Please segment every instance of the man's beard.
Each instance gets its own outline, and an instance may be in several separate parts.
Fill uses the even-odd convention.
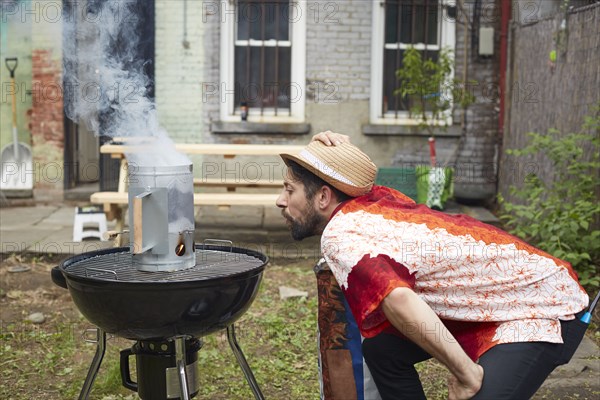
[[[305,238],[319,234],[325,219],[320,215],[309,205],[304,211],[304,222],[294,219],[288,215],[282,209],[282,215],[290,222],[291,228],[291,234],[293,239],[299,241]]]

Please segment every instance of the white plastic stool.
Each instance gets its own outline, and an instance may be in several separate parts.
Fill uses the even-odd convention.
[[[107,224],[106,217],[103,211],[96,207],[75,207],[75,215],[73,229],[73,242],[80,242],[85,238],[96,238],[103,241],[103,235],[107,230]],[[97,228],[83,225],[93,223],[97,224]]]

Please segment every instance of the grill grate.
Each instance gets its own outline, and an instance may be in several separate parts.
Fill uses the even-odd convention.
[[[133,256],[129,251],[117,252],[92,256],[64,267],[67,273],[76,276],[105,281],[134,282],[173,282],[206,280],[225,277],[249,271],[261,267],[264,263],[261,259],[245,254],[212,250],[200,250],[196,249],[196,265],[191,268],[170,272],[162,271],[150,272],[137,270],[133,263]]]

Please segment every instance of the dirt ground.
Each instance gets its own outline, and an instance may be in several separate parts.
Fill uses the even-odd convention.
[[[87,330],[95,328],[80,313],[75,306],[68,291],[54,284],[49,273],[64,257],[19,259],[13,256],[0,260],[0,383],[0,399],[58,399],[77,398],[92,360],[96,346],[85,341],[95,339],[95,334]],[[210,387],[201,390],[210,391],[216,395],[199,394],[199,398],[212,398],[226,400],[247,398],[247,385],[235,362],[221,366],[223,352],[231,356],[225,337],[210,338],[219,344],[220,354],[203,349],[200,353],[201,359],[209,359],[207,364],[222,367],[225,374],[214,373],[204,379]],[[120,350],[130,347],[134,342],[121,338],[110,338],[107,343],[107,351],[93,387],[91,398],[104,400],[127,399],[137,399],[136,395],[121,386],[118,355]],[[268,282],[268,288],[263,288],[262,297],[278,297],[277,286],[287,283],[307,291],[310,298],[316,298],[316,292],[310,264],[298,271],[270,264],[269,276],[262,283]],[[264,345],[248,344],[247,332],[253,325],[247,321],[238,329],[238,339],[244,346],[246,357],[252,357],[255,363],[269,360],[256,360],[256,355],[265,354],[270,355],[273,342],[269,348]],[[306,368],[308,362],[304,359],[296,365],[302,365],[306,375],[311,376],[312,382],[305,382],[307,391],[318,398],[318,389],[316,363],[314,367]],[[263,387],[266,398],[281,398],[282,387]],[[44,322],[37,324],[29,320],[34,313],[43,313]],[[265,301],[258,298],[246,318],[254,318],[258,304]],[[10,272],[25,265],[29,270],[22,272]],[[262,371],[254,371],[258,378],[265,382]],[[306,399],[306,395],[298,394],[289,398]],[[232,376],[238,381],[233,384],[227,381]],[[305,315],[314,315],[309,309]],[[305,287],[300,286],[301,282],[307,282]],[[313,356],[311,351],[305,358]],[[315,341],[309,338],[311,344]]]
[[[72,302],[68,291],[53,284],[50,277],[50,270],[59,259],[34,258],[22,261],[14,257],[0,261],[0,353],[2,357],[0,372],[0,377],[3,382],[0,389],[0,398],[13,399],[57,399],[66,386],[70,385],[73,370],[70,366],[80,361],[78,360],[57,359],[63,345],[63,337],[71,337],[70,345],[76,345],[76,337],[92,326],[84,320]],[[73,353],[81,360],[93,356],[93,350],[85,348],[82,340],[81,351]],[[41,313],[44,319],[42,323],[37,324],[27,320],[34,313]],[[19,272],[11,272],[11,268],[27,266],[29,271]],[[54,376],[60,376],[58,385],[49,380]],[[31,359],[40,360],[32,364]]]
[[[73,317],[77,310],[68,303],[72,303],[68,291],[60,288],[52,283],[50,276],[50,270],[58,260],[36,259],[20,261],[15,256],[2,260],[0,266],[0,303],[2,307],[1,315],[3,323],[23,321],[30,313],[41,312],[50,318],[66,311]],[[11,272],[11,267],[18,267],[23,266],[30,268],[30,271],[18,272]]]
[[[94,327],[83,318],[74,305],[68,291],[55,285],[50,278],[50,269],[61,261],[62,257],[47,258],[41,257],[32,257],[22,261],[13,256],[0,260],[0,382],[0,399],[57,399],[77,397],[87,370],[91,362],[95,348],[92,344],[86,343],[85,339],[93,339],[93,334],[85,331]],[[125,393],[113,398],[111,394],[104,395],[101,399],[132,399],[136,397],[119,387],[119,382],[116,387],[107,387],[106,392],[111,393],[116,390]],[[279,283],[284,283],[290,281],[290,273],[276,269],[269,277]],[[36,324],[28,320],[33,313],[43,313],[44,323]],[[122,349],[130,346],[130,341],[117,339],[111,345]],[[599,342],[598,326],[596,324],[590,331],[590,337]],[[315,285],[309,280],[304,290],[310,291],[309,296],[315,296]],[[26,272],[10,272],[21,266],[30,267]],[[106,359],[101,370],[102,374],[115,374],[115,370],[104,372]],[[560,396],[562,398],[589,398],[586,396],[580,397]],[[594,320],[600,321],[599,309]],[[118,374],[118,360],[116,365],[116,374]],[[550,398],[542,394],[540,398]],[[112,381],[119,381],[113,376]],[[97,381],[103,379],[100,375]]]

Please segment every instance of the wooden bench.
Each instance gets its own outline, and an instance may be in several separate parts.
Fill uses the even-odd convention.
[[[252,156],[261,155],[266,155],[277,156],[283,153],[294,153],[304,148],[304,146],[292,145],[273,145],[251,144],[175,144],[175,149],[180,153],[196,155],[220,155],[226,158],[231,158],[244,155]],[[110,154],[116,158],[122,158],[123,154],[127,153],[144,152],[152,147],[141,142],[135,145],[129,144],[115,144],[109,143],[101,146],[100,151],[103,154]]]
[[[202,192],[194,194],[194,206],[214,205],[223,210],[235,205],[266,206],[274,206],[276,200],[283,185],[283,179],[261,179],[253,180],[203,178],[194,178],[194,188],[202,188]],[[109,143],[100,147],[100,152],[121,160],[118,190],[92,193],[90,200],[93,204],[101,204],[108,220],[117,220],[116,231],[122,231],[124,227],[123,210],[128,205],[127,178],[127,161],[125,157],[125,153],[132,153],[147,150],[147,138],[132,138],[130,139],[120,139],[124,144]],[[283,145],[209,144],[176,144],[175,149],[182,153],[198,155],[219,155],[226,159],[230,159],[239,156],[275,156],[279,158],[280,153],[296,153],[305,146]],[[238,193],[237,188],[266,189],[269,193]],[[221,192],[215,192],[215,189],[221,189]],[[227,192],[222,192],[223,187]]]
[[[211,205],[219,206],[240,205],[274,205],[279,193],[194,193],[194,206]],[[91,195],[91,203],[102,204],[128,205],[128,193],[107,191],[105,192],[96,192]]]
[[[194,193],[194,206],[213,205],[222,208],[227,208],[233,205],[266,206],[274,205],[279,194],[275,193]],[[92,203],[101,204],[108,220],[117,219],[117,224],[116,230],[121,231],[124,226],[123,215],[122,211],[124,206],[128,206],[128,193],[107,191],[105,192],[97,192],[92,194],[90,199]]]
[[[194,186],[199,187],[225,187],[229,192],[233,192],[238,188],[266,188],[281,189],[283,186],[283,180],[267,180],[245,181],[229,181],[220,179],[210,178],[194,178]]]

